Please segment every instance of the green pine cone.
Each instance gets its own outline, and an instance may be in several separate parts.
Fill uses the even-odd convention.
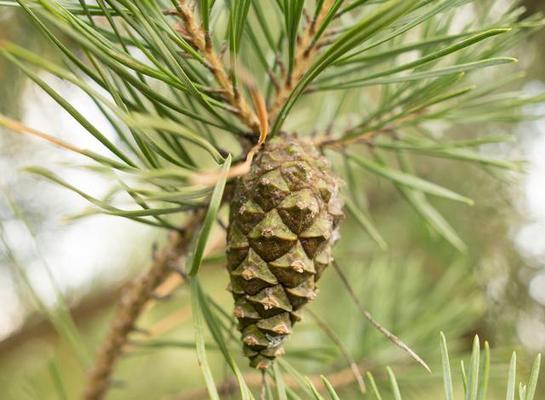
[[[316,283],[331,260],[331,246],[338,237],[337,226],[343,215],[342,210],[343,203],[339,196],[339,180],[332,173],[328,160],[320,154],[313,144],[293,136],[282,134],[268,141],[255,158],[249,173],[238,180],[231,203],[230,222],[227,241],[228,267],[231,281],[230,289],[235,300],[234,314],[238,320],[244,346],[244,354],[250,358],[250,366],[261,369],[267,368],[272,359],[284,353],[283,342],[291,332],[293,324],[300,319],[299,309],[317,295]]]

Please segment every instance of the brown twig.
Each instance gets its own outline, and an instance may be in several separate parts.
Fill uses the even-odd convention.
[[[174,272],[174,268],[186,254],[189,242],[203,219],[204,213],[199,211],[192,215],[182,231],[171,233],[168,244],[155,256],[149,269],[139,277],[125,290],[120,301],[111,326],[104,341],[98,351],[93,368],[89,372],[86,388],[82,397],[86,400],[98,400],[103,399],[109,387],[114,368],[122,353],[125,346],[128,342],[128,336],[135,328],[137,320],[158,286],[169,276]]]
[[[344,132],[346,133],[338,138],[331,138],[328,132],[314,141],[314,144],[319,148],[323,148],[327,147],[341,149],[346,148],[348,144],[365,143],[371,145],[373,139],[383,134],[387,134],[394,138],[397,138],[397,129],[402,123],[409,122],[425,113],[426,108],[417,108],[407,115],[397,119],[395,124],[378,129],[368,130],[356,135],[352,133],[353,128]],[[360,129],[365,127],[360,125]]]
[[[358,296],[353,289],[347,277],[339,266],[335,260],[332,263],[340,279],[350,296],[353,300],[361,314],[382,334],[395,345],[404,351],[421,365],[429,372],[431,373],[431,369],[423,359],[398,337],[384,327],[365,309],[360,301]]]
[[[187,37],[192,45],[201,53],[207,62],[207,66],[214,76],[216,81],[224,91],[224,97],[227,101],[234,109],[235,115],[257,135],[260,131],[260,126],[259,119],[241,94],[234,86],[224,67],[220,57],[213,48],[211,39],[209,35],[197,22],[194,13],[184,0],[180,0],[178,14],[182,20],[183,24],[182,35]]]
[[[309,24],[297,41],[297,48],[294,60],[293,68],[290,74],[285,73],[284,82],[278,91],[269,113],[271,120],[276,118],[280,110],[289,97],[294,87],[300,80],[309,67],[318,49],[316,45],[313,41],[316,30],[326,16],[333,4],[333,0],[325,0],[319,13]]]

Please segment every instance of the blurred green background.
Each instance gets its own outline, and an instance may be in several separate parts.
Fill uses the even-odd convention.
[[[380,383],[386,378],[385,364],[394,368],[407,398],[436,399],[441,388],[438,358],[439,331],[444,331],[455,356],[469,350],[475,333],[494,348],[492,378],[504,383],[510,351],[517,349],[521,366],[529,367],[534,354],[545,349],[545,119],[502,128],[513,133],[516,140],[508,145],[491,145],[483,151],[529,160],[525,173],[497,176],[470,165],[423,157],[419,159],[422,175],[477,200],[473,208],[441,200],[434,203],[447,217],[469,246],[464,256],[434,235],[392,187],[368,175],[357,176],[369,200],[369,207],[390,248],[381,252],[354,221],[346,222],[336,254],[366,306],[378,320],[402,338],[430,363],[435,372],[430,376],[356,315],[355,309],[332,271],[328,271],[312,310],[330,325],[365,371],[371,369]],[[79,160],[34,139],[1,132],[0,147],[0,399],[58,399],[55,383],[58,375],[63,377],[67,398],[77,398],[85,375],[70,345],[60,339],[31,294],[36,293],[48,310],[58,307],[58,292],[63,294],[91,355],[103,336],[122,287],[147,264],[154,244],[164,241],[163,233],[134,223],[103,216],[68,222],[65,216],[79,212],[87,204],[61,188],[43,182],[18,170],[25,165],[55,166],[56,172],[98,192],[103,179],[86,176],[73,167]],[[199,397],[203,383],[191,342],[193,338],[188,290],[180,288],[166,301],[155,302],[139,323],[153,335],[136,335],[116,374],[110,399],[176,399],[183,392],[194,388],[193,398]],[[81,129],[12,66],[0,59],[0,111],[69,139],[75,145],[96,146]],[[287,345],[288,359],[310,375],[329,371],[341,382],[347,366],[339,350],[308,315]],[[219,303],[229,308],[232,301],[225,288],[228,279],[221,260],[223,233],[217,229],[203,273],[203,282]],[[45,54],[49,51],[25,17],[12,10],[0,9],[0,40],[14,40]],[[530,74],[526,90],[533,92],[545,89],[545,32],[538,34],[517,55]],[[227,373],[222,357],[211,349],[209,360],[219,381]],[[86,107],[92,115],[93,104],[65,87],[64,96],[79,107]],[[349,379],[339,387],[343,398],[359,398],[356,385]],[[543,0],[526,1],[530,10],[545,10]],[[107,133],[108,127],[96,111],[96,124]],[[64,82],[49,82],[62,91]],[[543,384],[538,399],[545,399]],[[529,372],[521,367],[522,377]]]

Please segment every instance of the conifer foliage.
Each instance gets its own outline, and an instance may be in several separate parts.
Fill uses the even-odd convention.
[[[332,260],[332,245],[339,237],[339,223],[345,212],[382,248],[388,246],[362,199],[361,179],[378,178],[393,185],[431,229],[461,252],[466,248],[463,240],[430,201],[431,196],[471,204],[472,199],[420,176],[414,162],[421,155],[473,163],[489,170],[519,170],[521,164],[478,152],[478,146],[509,140],[505,136],[475,135],[451,139],[446,133],[449,127],[515,122],[529,117],[522,107],[545,100],[544,94],[530,95],[514,90],[524,76],[516,72],[516,48],[544,23],[540,15],[525,17],[519,2],[481,0],[267,0],[0,0],[0,9],[16,9],[27,16],[55,50],[56,57],[46,58],[14,43],[0,42],[0,54],[17,66],[104,147],[100,153],[80,148],[36,127],[30,127],[6,116],[0,116],[0,125],[12,131],[38,137],[86,159],[88,169],[108,177],[111,187],[107,195],[100,198],[38,165],[27,169],[86,198],[92,207],[81,214],[104,213],[164,229],[170,233],[168,245],[156,254],[149,268],[128,287],[89,372],[83,398],[93,400],[105,397],[120,357],[156,289],[174,274],[179,274],[191,292],[196,352],[210,399],[221,398],[207,359],[206,338],[211,337],[238,383],[241,399],[255,397],[228,342],[234,336],[228,325],[236,322],[202,285],[199,275],[211,233],[229,212],[226,252],[234,309],[244,348],[252,366],[263,370],[262,398],[273,398],[266,381],[273,379],[279,398],[323,398],[316,387],[282,358],[284,340],[301,318],[303,306],[317,295],[316,283]],[[113,128],[114,138],[97,129],[85,110],[74,107],[44,77],[51,74],[90,97]],[[476,361],[466,386],[468,399],[485,398],[477,382],[479,367]],[[362,310],[364,315],[391,340],[421,361],[407,346]],[[279,367],[298,376],[298,386],[285,386]],[[324,378],[322,389],[333,399],[339,398],[333,384]],[[533,399],[534,377],[521,399]],[[347,292],[361,305],[347,279]],[[365,387],[356,367],[353,379]],[[451,399],[452,387],[446,387],[446,398]],[[395,382],[395,399],[402,398]]]

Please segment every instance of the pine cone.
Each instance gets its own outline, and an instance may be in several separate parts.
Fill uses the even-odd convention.
[[[319,153],[312,143],[290,135],[282,134],[268,141],[256,157],[248,174],[238,180],[230,206],[230,222],[227,241],[228,267],[231,281],[229,289],[235,300],[234,314],[238,320],[244,346],[244,354],[250,358],[250,366],[264,370],[275,357],[283,354],[283,341],[291,332],[293,324],[301,319],[299,309],[317,295],[316,283],[331,260],[331,246],[338,237],[337,226],[342,216],[342,202],[339,196],[339,181],[331,172],[329,161]]]

